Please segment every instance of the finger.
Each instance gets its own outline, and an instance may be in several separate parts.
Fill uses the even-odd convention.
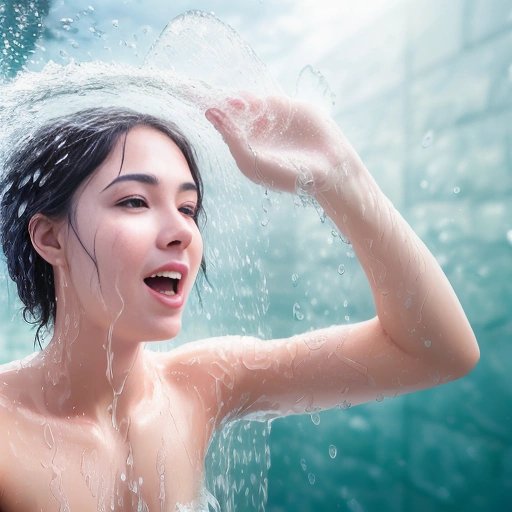
[[[216,108],[209,108],[205,113],[206,118],[220,134],[228,146],[232,154],[239,153],[239,148],[246,145],[244,134],[226,113]]]

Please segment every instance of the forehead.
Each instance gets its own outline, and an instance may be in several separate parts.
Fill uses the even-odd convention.
[[[145,126],[137,126],[120,136],[112,150],[103,163],[98,167],[91,182],[98,187],[106,186],[119,175],[133,173],[146,173],[154,175],[162,182],[175,182],[192,181],[192,176],[186,158],[173,140],[166,134],[154,128]]]

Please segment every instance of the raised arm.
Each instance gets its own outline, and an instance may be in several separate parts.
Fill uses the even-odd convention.
[[[382,192],[354,150],[333,121],[309,105],[283,97],[257,98],[244,94],[206,112],[207,117],[222,135],[242,172],[253,181],[276,189],[310,194],[315,198],[343,234],[349,238],[369,280],[378,316],[365,322],[348,326],[335,326],[281,340],[227,339],[195,346],[207,365],[216,364],[217,399],[223,416],[262,412],[272,415],[306,412],[342,404],[348,405],[429,387],[460,377],[471,370],[479,359],[479,349],[470,325],[452,288],[434,257]],[[222,379],[229,373],[228,384]]]

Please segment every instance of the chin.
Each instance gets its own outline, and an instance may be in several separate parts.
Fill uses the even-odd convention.
[[[177,337],[181,330],[181,321],[174,320],[173,322],[169,322],[167,325],[163,325],[157,330],[154,325],[152,329],[150,334],[149,332],[145,337],[147,341],[167,341]]]

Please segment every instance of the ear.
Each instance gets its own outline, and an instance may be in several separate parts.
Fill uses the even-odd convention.
[[[47,262],[53,266],[63,266],[66,261],[63,248],[61,241],[61,237],[63,222],[53,220],[40,213],[36,213],[29,221],[28,230],[32,244],[37,253]]]

